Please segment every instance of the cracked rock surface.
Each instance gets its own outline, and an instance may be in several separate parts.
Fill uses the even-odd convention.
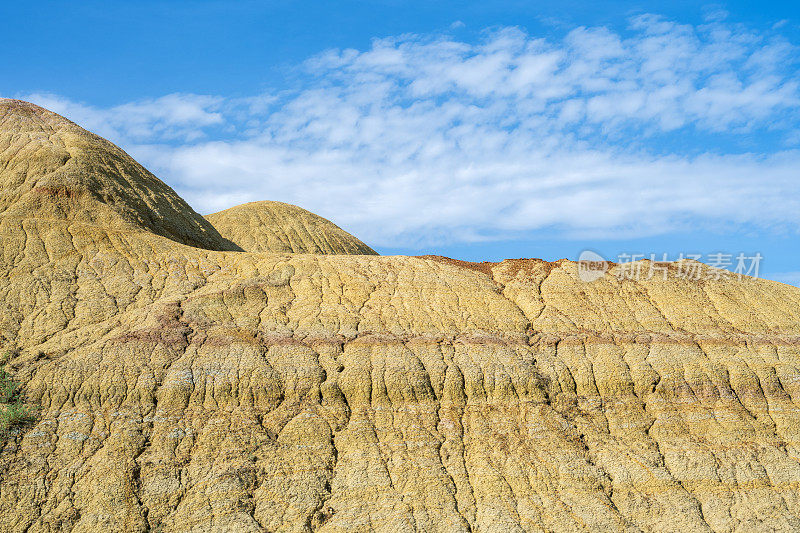
[[[752,278],[617,280],[614,270],[593,283],[581,283],[575,263],[520,260],[475,264],[429,258],[241,252],[162,183],[115,147],[38,107],[0,100],[0,343],[16,350],[9,365],[40,413],[35,423],[6,441],[0,454],[0,530],[17,532],[172,531],[439,531],[797,531],[800,522],[800,288]]]

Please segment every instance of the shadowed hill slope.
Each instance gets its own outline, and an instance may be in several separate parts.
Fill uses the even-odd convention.
[[[261,201],[241,205],[205,216],[223,236],[249,252],[333,254],[375,255],[375,251],[355,237],[341,229],[330,221],[297,206],[275,201]]]
[[[103,214],[84,214],[63,203],[58,218],[43,209],[0,215],[0,349],[10,352],[9,370],[39,414],[33,427],[19,429],[0,442],[0,530],[13,532],[410,531],[456,532],[599,531],[707,532],[798,531],[800,520],[800,289],[765,280],[718,276],[696,280],[670,276],[619,280],[617,266],[593,283],[582,283],[575,262],[528,259],[476,264],[431,258],[229,252],[179,244],[171,236],[143,229],[163,203],[135,197],[152,190],[147,180],[115,189],[134,196],[113,204],[145,206],[135,216],[93,204]],[[37,161],[44,175],[16,159],[17,173],[33,184],[55,171]],[[19,184],[2,181],[4,198],[21,197]],[[57,131],[46,142],[68,144]]]

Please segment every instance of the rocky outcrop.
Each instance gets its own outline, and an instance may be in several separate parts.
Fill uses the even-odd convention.
[[[6,441],[0,455],[0,531],[792,531],[800,528],[800,288],[750,278],[618,280],[615,268],[592,284],[580,281],[575,263],[522,260],[474,264],[427,258],[236,252],[180,243],[174,231],[136,221],[159,220],[151,211],[129,216],[111,206],[101,218],[64,209],[64,216],[46,217],[43,211],[0,213],[0,332],[4,346],[18,348],[10,364],[30,403],[39,407],[37,422]],[[11,189],[18,174],[0,170],[0,186]]]
[[[330,221],[297,206],[275,201],[263,201],[248,203],[205,216],[223,236],[249,252],[335,254],[378,255],[371,248]]]

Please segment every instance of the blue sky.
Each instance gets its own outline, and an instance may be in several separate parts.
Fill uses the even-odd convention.
[[[437,253],[470,260],[497,260],[508,257],[574,258],[589,247],[613,261],[620,254],[762,254],[761,275],[800,284],[800,75],[800,8],[788,2],[595,2],[566,0],[556,3],[511,2],[77,2],[3,3],[0,7],[0,43],[4,52],[0,95],[33,100],[116,142],[177,190],[202,214],[250,201],[270,198],[298,204],[333,220],[385,253]]]

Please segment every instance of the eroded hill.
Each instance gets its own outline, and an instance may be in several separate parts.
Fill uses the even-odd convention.
[[[5,218],[53,220],[96,225],[110,230],[147,231],[189,245],[218,250],[239,249],[223,239],[210,223],[197,214],[172,189],[150,173],[119,148],[56,114],[29,103],[16,100],[0,99],[0,213]]]
[[[106,166],[82,166],[80,152],[73,151],[69,194],[34,196],[41,174],[65,180],[51,162],[39,168],[15,156],[0,171],[5,209],[0,214],[0,332],[4,346],[19,348],[10,365],[31,403],[40,406],[36,424],[8,441],[0,454],[0,531],[792,531],[800,528],[800,289],[765,280],[618,280],[614,270],[593,283],[580,282],[575,263],[518,260],[472,265],[425,258],[224,251],[221,237],[160,182],[109,185],[105,197],[80,188],[105,176]],[[13,137],[15,154],[37,153],[25,144],[67,146],[60,117],[47,114],[53,133],[19,132],[19,125],[46,111],[2,102],[0,144]],[[141,169],[105,141],[80,132],[72,134],[115,155],[118,175]]]
[[[237,206],[205,217],[226,238],[240,246],[243,250],[251,252],[336,254],[376,255],[376,252],[357,238],[341,229],[330,221],[297,206],[275,201],[260,201]]]

